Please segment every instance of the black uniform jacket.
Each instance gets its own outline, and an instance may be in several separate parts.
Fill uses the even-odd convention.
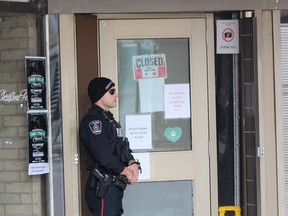
[[[93,104],[88,112],[84,115],[80,124],[79,131],[80,138],[81,142],[81,147],[84,153],[84,154],[88,169],[92,169],[96,168],[95,163],[97,164],[97,168],[102,172],[105,173],[118,175],[125,169],[125,164],[119,161],[119,159],[113,154],[112,145],[113,139],[119,138],[123,137],[120,126],[114,119],[113,114],[109,111],[105,111],[100,107],[94,104]],[[114,127],[112,123],[109,122],[109,121],[114,123]],[[133,157],[131,154],[131,160]]]

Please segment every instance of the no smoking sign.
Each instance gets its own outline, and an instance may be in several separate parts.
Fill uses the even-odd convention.
[[[239,52],[239,27],[238,20],[217,20],[216,24],[217,26],[217,54],[238,54]]]

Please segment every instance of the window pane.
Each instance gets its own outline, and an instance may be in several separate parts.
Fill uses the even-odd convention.
[[[123,203],[125,212],[125,216],[145,216],[149,215],[158,216],[181,216],[192,215],[193,209],[193,181],[181,181],[159,182],[140,183],[127,187],[124,198]],[[135,194],[137,194],[137,198],[135,200]]]
[[[125,39],[117,41],[118,63],[119,101],[120,120],[132,147],[136,151],[161,151],[188,150],[192,149],[191,142],[190,91],[189,42],[189,38],[177,38],[169,39]]]

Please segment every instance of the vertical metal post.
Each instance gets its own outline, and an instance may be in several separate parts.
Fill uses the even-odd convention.
[[[49,142],[48,149],[48,158],[50,171],[49,169],[49,175],[47,175],[48,180],[47,189],[47,199],[48,203],[47,212],[50,216],[54,216],[54,199],[53,192],[54,188],[53,179],[53,164],[52,141],[51,130],[52,132],[51,125],[51,103],[50,96],[51,92],[50,83],[50,50],[49,45],[50,47],[49,38],[49,15],[45,15],[45,46],[46,44],[45,50],[45,54],[47,58],[46,65],[47,63],[47,94],[48,98],[47,102],[48,116],[48,132],[49,130],[48,137],[48,144]]]
[[[240,204],[240,183],[239,179],[240,175],[240,170],[239,163],[240,165],[239,157],[240,153],[239,148],[239,100],[239,71],[238,54],[233,54],[233,111],[234,131],[234,200],[235,206],[239,206]],[[232,14],[232,19],[237,19],[237,14]]]
[[[237,54],[233,54],[233,106],[233,111],[234,131],[234,194],[234,198],[235,206],[239,206],[240,204],[240,183],[239,179],[240,171],[239,162],[240,164],[239,157],[239,153],[240,155],[239,148],[239,75],[238,60],[238,56]]]

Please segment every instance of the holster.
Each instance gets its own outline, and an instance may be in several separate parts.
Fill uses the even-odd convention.
[[[107,178],[107,181],[98,181],[96,185],[95,193],[98,198],[103,198],[106,193],[111,182],[111,178]]]
[[[95,170],[90,171],[90,177],[89,175],[90,181],[90,187],[91,189],[95,189],[95,193],[96,197],[101,198],[103,198],[105,195],[107,191],[110,184],[113,183],[114,183],[114,185],[118,187],[124,191],[126,189],[128,182],[128,180],[126,176],[120,174],[120,175],[114,176],[106,174],[101,174],[98,169],[93,169]]]
[[[91,189],[95,189],[95,193],[96,197],[101,198],[103,198],[107,191],[109,186],[112,181],[112,179],[109,175],[105,175],[99,174],[102,176],[100,176],[93,171],[97,170],[98,174],[100,172],[96,169],[90,172],[90,187]]]

